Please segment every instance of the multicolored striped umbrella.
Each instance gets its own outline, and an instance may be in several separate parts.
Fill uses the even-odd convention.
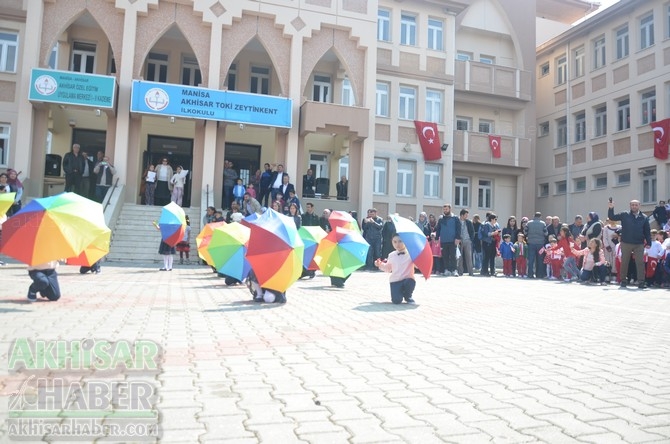
[[[339,227],[336,227],[320,242],[314,257],[314,262],[317,264],[324,275],[344,278],[350,275],[352,272],[365,265],[368,251],[369,245],[359,232]]]
[[[236,222],[216,227],[213,232],[207,248],[208,253],[212,260],[210,264],[214,266],[219,273],[229,276],[241,281],[246,278],[251,268],[250,264],[245,257],[250,236],[251,231],[248,227]]]
[[[305,246],[304,250],[303,265],[304,268],[310,270],[318,270],[318,265],[313,260],[315,254],[318,246],[321,240],[326,237],[327,233],[319,226],[301,226],[298,232]]]
[[[391,219],[395,226],[396,232],[405,245],[409,255],[415,265],[421,272],[426,280],[430,277],[433,265],[433,258],[431,250],[425,234],[414,222],[406,218],[395,215],[391,215]]]
[[[171,202],[162,208],[158,224],[163,242],[172,247],[176,246],[183,238],[185,231],[186,223],[184,210],[174,202]]]

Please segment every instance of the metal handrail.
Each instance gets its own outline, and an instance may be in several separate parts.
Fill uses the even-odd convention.
[[[108,193],[109,197],[103,207],[103,213],[104,213],[109,205],[110,201],[115,189],[119,186],[118,185],[119,178],[116,178],[116,180],[113,186],[112,187],[111,193]]]

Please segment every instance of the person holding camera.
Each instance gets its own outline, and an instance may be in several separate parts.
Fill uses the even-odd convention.
[[[97,176],[96,181],[96,197],[98,202],[102,203],[108,191],[112,184],[112,179],[116,172],[114,166],[109,161],[109,156],[104,156],[102,160],[94,168],[94,172]]]

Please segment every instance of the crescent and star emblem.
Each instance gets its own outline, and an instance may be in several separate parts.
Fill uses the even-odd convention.
[[[657,131],[661,133],[660,134],[655,140],[656,140],[656,143],[661,143],[662,140],[664,136],[664,131],[663,127],[656,127],[652,128],[652,129],[655,134]]]
[[[494,147],[498,147],[499,145],[499,144],[497,140],[493,140],[492,139],[491,144]]]
[[[422,133],[425,139],[426,138],[430,144],[432,144],[434,141],[435,132],[432,127],[428,126],[427,126],[423,128]],[[430,139],[426,134],[428,131],[429,129],[432,134],[432,136]]]

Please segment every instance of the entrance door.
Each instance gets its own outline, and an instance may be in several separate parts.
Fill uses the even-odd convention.
[[[235,143],[225,143],[225,160],[233,162],[233,168],[242,180],[245,187],[249,184],[250,179],[260,167],[260,157],[261,147],[257,145],[250,145]],[[221,166],[221,173],[223,170],[223,166]]]
[[[190,172],[186,179],[184,189],[184,194],[182,204],[183,207],[190,207],[193,153],[193,139],[169,137],[153,135],[149,135],[148,140],[147,149],[144,153],[141,174],[145,171],[149,164],[158,165],[163,157],[167,157],[171,166],[175,171],[177,166],[182,166],[182,168]]]

